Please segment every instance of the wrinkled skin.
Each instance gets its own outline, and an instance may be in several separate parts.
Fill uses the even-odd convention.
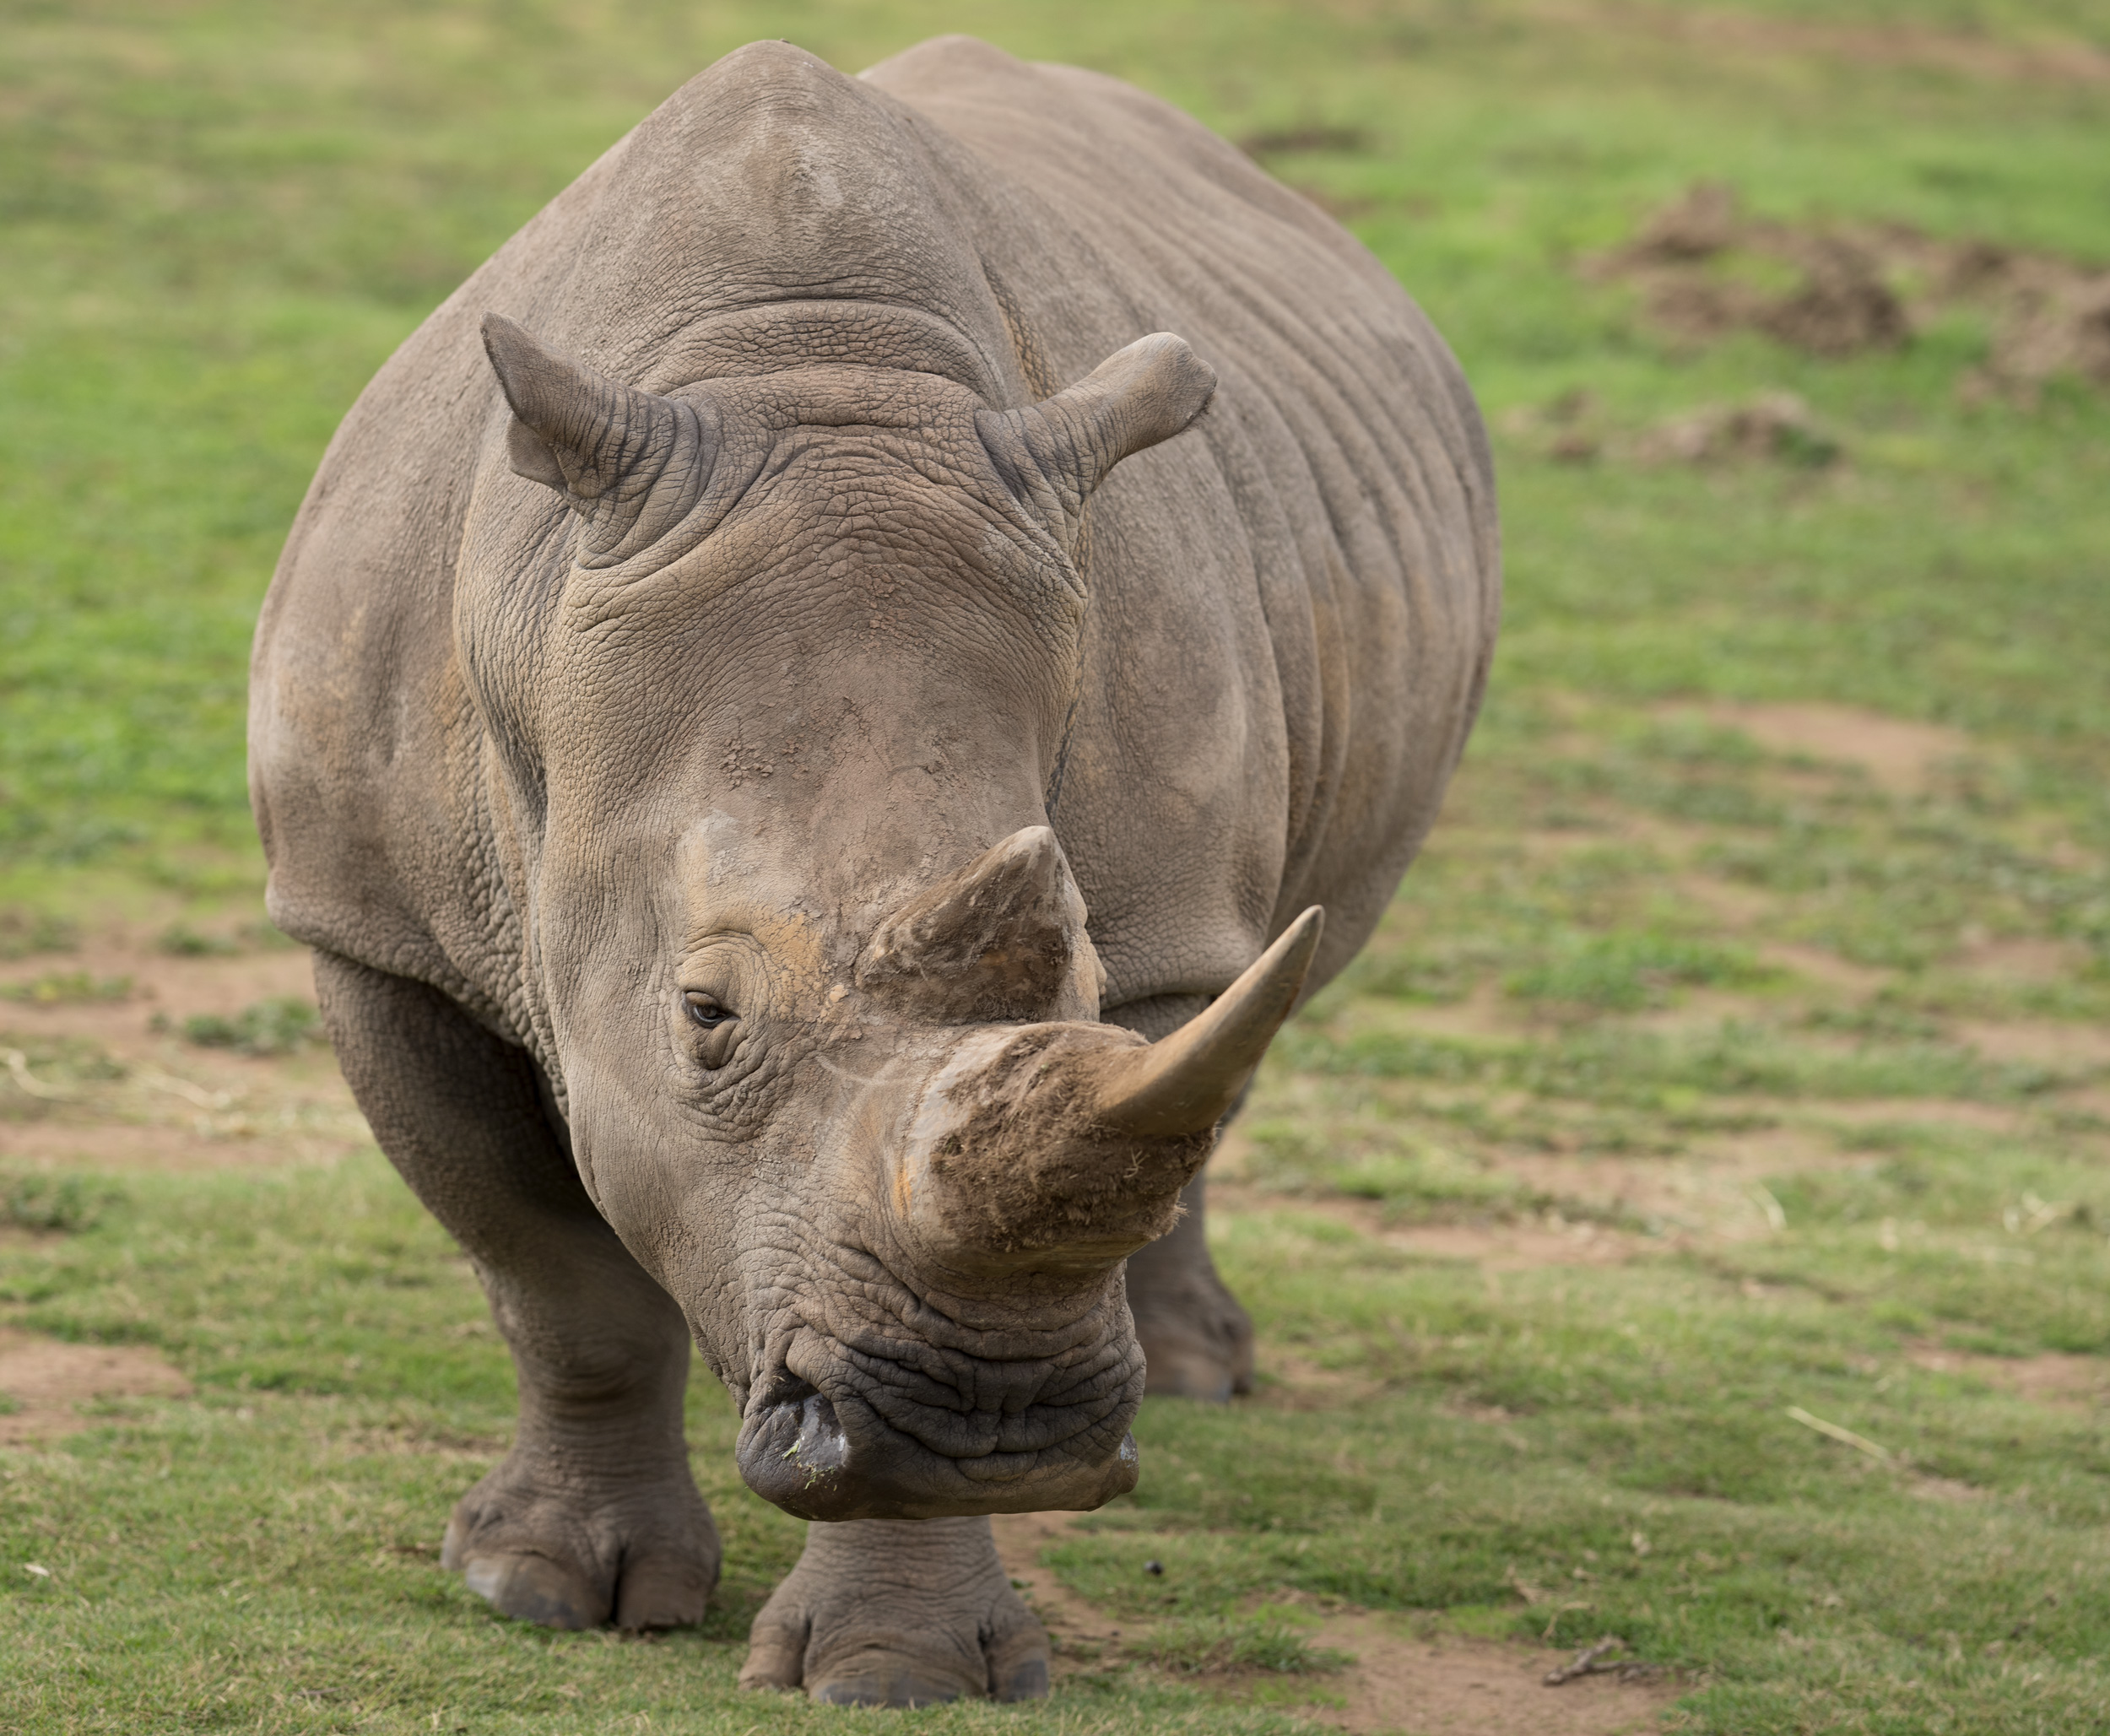
[[[252,683],[252,780],[278,923],[316,949],[318,994],[348,1079],[390,1159],[475,1261],[521,1376],[519,1437],[449,1522],[444,1560],[508,1614],[559,1625],[668,1626],[699,1617],[717,1572],[717,1540],[688,1474],[679,1417],[691,1343],[740,1407],[739,1467],[758,1493],[815,1522],[805,1557],[757,1620],[745,1681],[864,1704],[1045,1692],[1047,1643],[997,1566],[984,1514],[1097,1505],[1134,1483],[1130,1422],[1145,1389],[1222,1399],[1250,1380],[1251,1329],[1207,1259],[1198,1171],[1280,1019],[1360,946],[1428,826],[1476,709],[1493,637],[1499,570],[1486,446],[1463,381],[1426,322],[1353,241],[1191,122],[1122,85],[946,39],[850,81],[786,45],[757,45],[694,79],[511,241],[407,343],[347,417],[297,521],[260,625]]]

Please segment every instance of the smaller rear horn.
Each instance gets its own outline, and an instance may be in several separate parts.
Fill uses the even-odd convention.
[[[1086,908],[1054,832],[1044,824],[1017,830],[882,922],[858,962],[858,986],[885,998],[913,1001],[921,1013],[954,1024],[1030,1019],[1096,1019],[1101,972],[1086,931]]]

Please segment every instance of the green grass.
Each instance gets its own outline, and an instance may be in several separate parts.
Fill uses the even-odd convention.
[[[246,639],[278,544],[328,434],[372,369],[460,278],[679,79],[745,39],[784,35],[851,68],[944,28],[1129,76],[1184,105],[1338,210],[1426,305],[1474,378],[1496,433],[1510,589],[1489,708],[1443,821],[1370,949],[1280,1042],[1244,1122],[1243,1197],[1213,1221],[1219,1262],[1261,1326],[1263,1390],[1231,1410],[1146,1405],[1142,1485],[1050,1551],[1051,1567],[1150,1636],[1063,1679],[1049,1706],[874,1716],[734,1695],[745,1623],[795,1555],[800,1529],[738,1485],[724,1396],[691,1396],[691,1443],[728,1540],[726,1588],[704,1628],[644,1645],[496,1620],[434,1560],[445,1512],[509,1436],[511,1375],[468,1269],[381,1162],[185,1178],[7,1170],[0,1325],[164,1349],[196,1382],[194,1399],[118,1401],[59,1448],[0,1453],[0,1726],[31,1731],[892,1728],[1286,1731],[1299,1695],[1335,1692],[1306,1621],[1335,1599],[1449,1631],[1578,1643],[1612,1631],[1679,1685],[1683,1728],[1728,1733],[2080,1732],[2108,1719],[2110,1440],[2100,1404],[2017,1395],[2027,1358],[2110,1358],[2110,1066],[2087,1036],[2110,1018],[2110,394],[2069,379],[2029,395],[1976,390],[1992,334],[1983,310],[1945,312],[1902,349],[1823,361],[1750,333],[1695,348],[1650,328],[1632,289],[1582,268],[1699,177],[1729,181],[1754,214],[1790,224],[1892,223],[2110,266],[2110,84],[2015,69],[2038,49],[2110,49],[2102,0],[1754,0],[1745,6],[1087,4],[377,5],[90,0],[0,7],[0,1047],[40,1089],[95,1102],[124,1071],[92,1041],[42,1030],[45,1008],[87,1017],[113,981],[68,956],[112,911],[145,923],[175,960],[261,944],[241,743]],[[1775,751],[1733,702],[1849,704],[1959,732],[1916,783],[1884,783],[1837,754]],[[1651,430],[1771,392],[1801,398],[1812,434],[1734,461],[1642,462]],[[1505,1233],[1616,1238],[1627,1259],[1512,1269],[1444,1255],[1425,1231]],[[257,1009],[203,1033],[255,1052],[305,1041],[299,1015]],[[0,1080],[0,1134],[64,1106]],[[1795,1409],[1879,1444],[1880,1462],[1794,1420]]]
[[[289,1054],[325,1041],[317,1010],[311,1003],[296,997],[277,997],[251,1004],[232,1017],[211,1014],[193,1015],[183,1022],[181,1032],[187,1041],[199,1046],[228,1048],[252,1057]]]
[[[1487,1279],[1470,1263],[1405,1254],[1325,1216],[1242,1217],[1218,1249],[1272,1348],[1355,1378],[1360,1394],[1315,1418],[1275,1382],[1236,1410],[1153,1403],[1141,1421],[1144,1482],[1050,1557],[1068,1582],[1119,1616],[1164,1622],[1138,1651],[1164,1674],[1106,1668],[1079,1679],[1045,1714],[1002,1713],[1023,1728],[1180,1728],[1183,1712],[1257,1730],[1177,1679],[1198,1668],[1302,1673],[1334,1668],[1277,1608],[1285,1597],[1441,1613],[1450,1625],[1579,1641],[1615,1631],[1649,1662],[1692,1673],[1696,1728],[1792,1729],[1847,1669],[1875,1728],[1907,1728],[1941,1705],[1967,1730],[2080,1728],[2110,1706],[2099,1656],[2110,1583],[2096,1539],[2110,1517],[2110,1438],[2099,1415],[2015,1400],[1970,1376],[1924,1371],[1902,1347],[1943,1324],[1998,1331],[2004,1350],[2110,1349],[2110,1260],[2093,1229],[2045,1230],[2035,1268],[1983,1267],[1966,1245],[1986,1226],[1929,1221],[1893,1256],[1864,1227],[1874,1212],[1944,1196],[1940,1183],[1874,1173],[1850,1201],[1787,1196],[1810,1230],[1730,1257],[1673,1252],[1609,1272],[1544,1269]],[[744,1491],[730,1463],[737,1420],[719,1389],[700,1382],[690,1403],[695,1467],[728,1538],[728,1586],[705,1627],[650,1647],[532,1631],[495,1620],[433,1560],[438,1526],[455,1494],[500,1453],[511,1423],[511,1376],[469,1272],[377,1157],[326,1171],[186,1180],[139,1176],[71,1236],[11,1260],[3,1300],[16,1323],[67,1339],[157,1345],[192,1375],[195,1399],[116,1402],[63,1452],[15,1455],[0,1486],[0,1552],[52,1571],[4,1581],[13,1659],[0,1699],[10,1728],[423,1728],[434,1710],[486,1728],[603,1728],[636,1712],[693,1729],[741,1728],[754,1709],[728,1696],[748,1617],[796,1554],[801,1528]],[[1873,1439],[1895,1456],[1880,1464],[1794,1422],[1792,1405]],[[935,1722],[976,1728],[997,1713],[960,1712]],[[771,1728],[810,1715],[771,1702]]]
[[[0,991],[0,998],[35,1006],[49,1006],[71,1003],[122,1002],[130,997],[133,982],[128,976],[96,977],[84,971],[50,971]]]

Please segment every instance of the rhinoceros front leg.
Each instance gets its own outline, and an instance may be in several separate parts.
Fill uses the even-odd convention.
[[[418,1196],[472,1257],[517,1368],[521,1414],[515,1443],[503,1461],[463,1497],[447,1525],[441,1560],[506,1614],[558,1627],[663,1628],[701,1620],[719,1568],[719,1540],[689,1470],[681,1420],[690,1343],[679,1308],[630,1255],[590,1203],[544,1108],[534,1064],[427,986],[320,953],[315,963],[319,1001],[344,1073],[380,1144]]]
[[[805,1690],[814,1700],[839,1704],[905,1706],[980,1696],[1012,1701],[1043,1697],[1048,1691],[1050,1647],[1043,1628],[1012,1588],[995,1549],[986,1517],[911,1522],[879,1520],[810,1524],[803,1557],[754,1621],[742,1687]]]

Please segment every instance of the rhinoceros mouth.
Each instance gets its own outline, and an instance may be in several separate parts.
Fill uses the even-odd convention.
[[[1092,1509],[1135,1487],[1140,1456],[1126,1425],[1139,1394],[1140,1378],[1115,1402],[1113,1417],[1102,1414],[1058,1444],[1032,1450],[955,1457],[937,1451],[889,1423],[863,1401],[847,1393],[841,1404],[804,1381],[794,1379],[749,1408],[735,1447],[743,1479],[759,1495],[797,1517],[830,1522],[870,1518],[928,1518],[1001,1512]]]

